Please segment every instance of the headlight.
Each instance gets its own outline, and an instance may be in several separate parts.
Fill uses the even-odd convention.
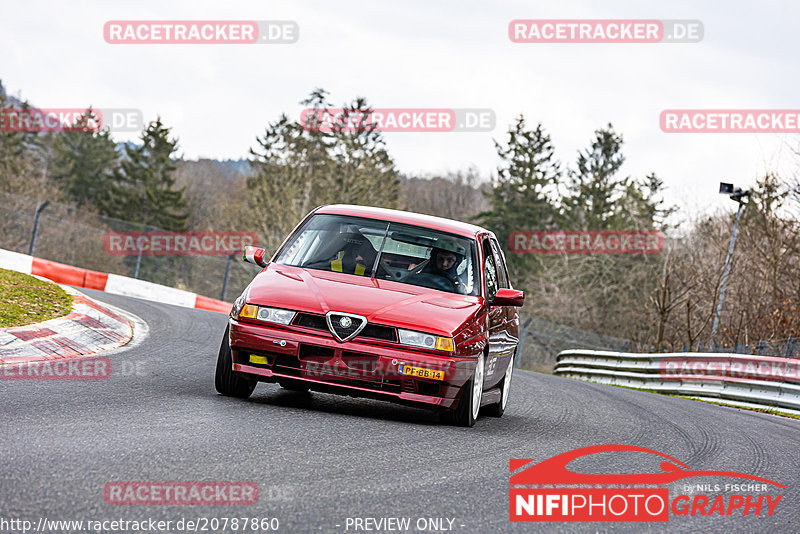
[[[439,336],[408,330],[398,329],[398,336],[401,344],[433,350],[453,351],[454,344],[452,338]]]
[[[290,324],[297,312],[282,309],[266,307],[261,307],[250,304],[246,304],[241,309],[238,317],[252,319],[286,325]]]
[[[257,319],[263,321],[276,323],[286,325],[290,324],[297,312],[287,310],[265,307],[259,307],[258,312]]]

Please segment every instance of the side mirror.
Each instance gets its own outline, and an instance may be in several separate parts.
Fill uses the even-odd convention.
[[[501,288],[496,293],[490,304],[494,306],[512,306],[521,307],[524,303],[524,292],[522,291],[506,288]]]
[[[252,263],[260,267],[266,267],[268,262],[265,259],[266,253],[265,249],[250,246],[244,248],[242,259],[246,262]]]

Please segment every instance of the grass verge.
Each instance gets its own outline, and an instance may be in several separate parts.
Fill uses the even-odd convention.
[[[0,268],[0,328],[23,326],[63,316],[71,311],[72,297],[56,284],[45,282],[32,276]]]

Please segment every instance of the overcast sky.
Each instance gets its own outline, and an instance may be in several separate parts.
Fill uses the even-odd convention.
[[[127,2],[51,1],[4,2],[0,24],[0,76],[8,91],[44,108],[88,106],[141,109],[147,121],[159,115],[178,137],[184,158],[244,158],[266,126],[283,112],[296,119],[302,107],[299,103],[314,87],[326,88],[335,104],[363,95],[374,107],[457,108],[491,108],[498,118],[495,131],[478,133],[386,133],[387,144],[401,172],[430,175],[475,166],[488,178],[499,162],[491,139],[500,139],[514,117],[523,112],[531,124],[541,122],[552,137],[561,163],[573,166],[577,151],[589,145],[594,130],[611,122],[625,138],[625,175],[642,176],[654,170],[668,186],[668,199],[690,212],[736,206],[716,193],[719,180],[749,186],[768,169],[791,173],[797,165],[798,134],[667,134],[658,128],[661,110],[681,108],[799,109],[800,4],[793,2],[681,2],[605,1],[601,2],[333,1],[226,1],[169,0]],[[515,44],[508,39],[508,21],[518,19],[699,19],[704,24],[704,40],[689,44]],[[281,45],[111,45],[102,38],[106,20],[294,20],[300,27],[299,42]],[[114,138],[125,141],[137,135],[118,133]]]

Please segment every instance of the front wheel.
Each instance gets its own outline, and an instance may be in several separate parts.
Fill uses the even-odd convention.
[[[219,352],[215,375],[215,385],[217,392],[223,395],[241,398],[248,398],[253,391],[257,383],[256,381],[246,379],[233,371],[232,357],[229,339],[229,327],[227,327],[223,338]]]
[[[502,417],[506,407],[510,388],[514,362],[514,357],[513,354],[510,360],[503,380],[501,384],[501,399],[496,403],[487,407],[485,411],[486,414],[494,417]]]
[[[465,384],[460,401],[457,407],[451,414],[451,420],[455,425],[465,427],[471,427],[474,425],[480,410],[483,389],[484,369],[484,357],[482,354],[478,359],[475,370],[471,379]]]

